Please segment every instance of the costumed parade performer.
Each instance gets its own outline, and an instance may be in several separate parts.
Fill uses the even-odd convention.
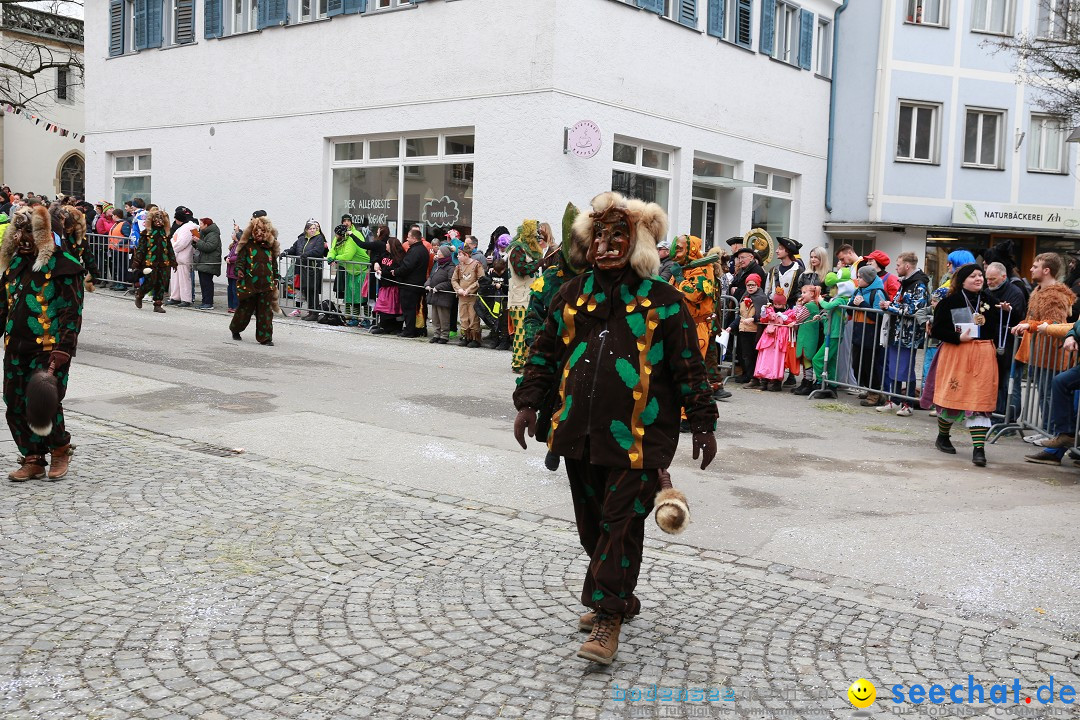
[[[515,437],[524,448],[526,431],[534,437],[539,413],[549,392],[558,389],[547,447],[563,458],[571,488],[580,542],[590,558],[580,601],[592,610],[579,618],[579,629],[592,628],[577,656],[607,665],[616,657],[622,622],[640,612],[640,600],[634,595],[642,559],[645,522],[662,487],[661,472],[670,465],[678,443],[680,412],[684,407],[693,431],[693,454],[704,470],[715,456],[716,411],[698,345],[694,321],[676,289],[653,278],[661,265],[656,242],[666,234],[667,218],[660,206],[608,192],[598,195],[574,223],[573,233],[591,241],[587,259],[594,269],[568,281],[555,296],[544,329],[536,338],[513,399],[518,412],[514,425]]]
[[[81,328],[86,270],[77,260],[77,251],[53,231],[50,213],[42,206],[18,210],[0,245],[0,286],[4,295],[0,304],[0,319],[3,323],[5,348],[3,392],[9,429],[22,456],[20,468],[10,473],[8,479],[18,482],[45,477],[46,453],[50,453],[48,479],[57,481],[67,474],[74,447],[66,430],[62,403],[66,390],[71,359],[76,353],[78,337]]]
[[[169,287],[171,271],[177,269],[177,262],[173,247],[168,237],[169,217],[164,211],[154,210],[147,214],[146,227],[132,253],[131,268],[136,289],[135,296],[135,306],[141,309],[144,296],[149,294],[153,300],[154,312],[164,313],[163,302]]]
[[[233,339],[240,340],[242,332],[246,329],[253,314],[256,322],[256,339],[262,345],[273,346],[273,315],[280,310],[278,303],[278,287],[276,262],[281,253],[277,230],[266,216],[252,219],[242,235],[236,249],[237,258],[235,269],[239,302],[230,324]]]
[[[509,248],[507,258],[510,273],[507,305],[511,324],[512,350],[512,370],[520,373],[524,365],[528,350],[525,340],[525,318],[529,302],[529,291],[533,282],[540,272],[545,256],[545,249],[550,241],[550,229],[545,233],[546,224],[541,224],[535,220],[525,220],[518,229],[517,236]]]

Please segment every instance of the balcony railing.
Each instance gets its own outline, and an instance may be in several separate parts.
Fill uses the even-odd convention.
[[[83,44],[83,23],[81,19],[45,12],[11,4],[4,4],[0,12],[0,30],[8,30],[69,43]]]

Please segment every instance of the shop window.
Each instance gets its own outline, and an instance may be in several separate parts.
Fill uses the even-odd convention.
[[[898,121],[898,131],[896,160],[911,162],[938,163],[938,132],[940,105],[908,102],[902,101],[899,106]]]
[[[792,177],[766,169],[756,169],[754,174],[755,182],[759,187],[754,193],[751,224],[753,228],[763,228],[773,237],[790,236],[791,230],[793,200],[792,195]]]
[[[667,211],[668,206],[671,178],[671,150],[625,140],[616,140],[613,145],[613,158],[612,189],[626,196],[657,203]]]
[[[1037,36],[1042,39],[1061,40],[1061,41],[1073,39],[1080,27],[1080,0],[1040,0]]]
[[[1033,172],[1066,173],[1065,161],[1068,156],[1066,142],[1068,129],[1062,118],[1046,115],[1032,114],[1027,141],[1028,145],[1028,170]]]
[[[916,24],[942,27],[946,27],[948,13],[947,0],[908,0],[906,22]]]
[[[437,134],[420,138],[347,139],[333,142],[331,170],[331,206],[333,215],[352,214],[363,224],[370,226],[386,225],[393,236],[400,238],[409,226],[419,225],[428,239],[442,237],[452,228],[465,235],[472,232],[473,165],[474,135],[458,131]]]
[[[972,23],[972,31],[996,34],[1010,34],[1013,11],[1013,0],[974,0]]]
[[[151,175],[152,163],[150,153],[123,153],[113,155],[113,170],[114,202],[116,207],[123,207],[124,202],[136,197],[140,197],[149,204],[151,200]]]
[[[702,177],[723,178],[733,179],[735,172],[735,166],[732,164],[706,159],[695,155],[694,162],[693,175]]]
[[[964,166],[988,169],[1003,169],[1002,130],[1004,123],[1004,113],[1000,111],[975,109],[967,109],[965,126]]]

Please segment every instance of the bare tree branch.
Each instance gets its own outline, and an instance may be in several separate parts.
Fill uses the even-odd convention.
[[[67,13],[50,13],[28,7],[26,3],[0,0],[0,102],[23,110],[40,111],[57,100],[76,101],[83,85],[82,22]],[[53,0],[52,5],[79,4],[73,0]]]

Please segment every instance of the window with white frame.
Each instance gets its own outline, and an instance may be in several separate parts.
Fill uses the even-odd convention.
[[[253,0],[223,0],[226,10],[226,19],[224,23],[224,34],[238,34],[257,30],[257,3]]]
[[[113,164],[113,182],[115,207],[123,207],[124,203],[136,197],[141,197],[148,205],[151,200],[151,171],[152,167],[150,151],[115,153],[112,156]]]
[[[1013,6],[1013,0],[974,0],[973,5],[972,31],[999,34],[1011,34]]]
[[[999,110],[977,109],[969,108],[966,113],[963,166],[990,169],[1003,169],[1003,133],[1005,113]]]
[[[672,149],[645,144],[633,140],[616,138],[613,144],[613,153],[612,190],[620,193],[627,197],[637,198],[649,202],[655,202],[666,210],[668,209],[670,187],[672,175]]]
[[[824,77],[831,77],[833,30],[831,22],[823,18],[819,17],[817,23],[815,65],[816,63],[815,72]]]
[[[404,229],[418,224],[428,239],[441,238],[452,228],[464,235],[472,233],[472,210],[475,136],[472,128],[453,131],[436,131],[404,136],[382,136],[331,140],[331,215],[336,218],[346,213],[353,214],[358,224],[373,227],[386,224],[392,235],[400,237]]]
[[[411,0],[375,0],[369,3],[369,8],[376,10],[381,10],[407,6],[411,4]]]
[[[1067,171],[1065,162],[1067,158],[1066,141],[1069,131],[1062,118],[1048,115],[1042,115],[1032,113],[1027,140],[1028,144],[1028,170],[1032,172],[1063,173]]]
[[[947,27],[948,13],[948,0],[907,0],[906,23],[943,27]]]
[[[757,186],[754,191],[752,211],[751,227],[764,229],[773,237],[791,236],[793,201],[793,176],[763,168],[755,168],[754,181]]]
[[[297,22],[302,23],[326,18],[328,10],[328,0],[296,0],[297,4],[296,11]]]
[[[800,39],[800,9],[781,0],[775,0],[774,31],[774,44],[772,57],[792,65],[798,65],[799,61]]]
[[[723,40],[749,48],[752,41],[752,20],[753,4],[748,2],[739,2],[735,0],[728,0],[722,3],[724,15]]]
[[[195,16],[194,0],[165,0],[165,8],[166,12],[163,30],[163,46],[172,46],[195,43],[195,30],[194,26]],[[224,0],[227,4],[228,0]]]
[[[1039,15],[1037,36],[1042,39],[1063,40],[1070,39],[1075,36],[1080,28],[1080,0],[1039,0]]]
[[[899,105],[896,161],[938,163],[940,105],[936,104],[901,101]]]
[[[125,31],[124,35],[125,53],[136,52],[135,39],[135,21],[134,0],[126,0],[124,3],[124,11]]]

